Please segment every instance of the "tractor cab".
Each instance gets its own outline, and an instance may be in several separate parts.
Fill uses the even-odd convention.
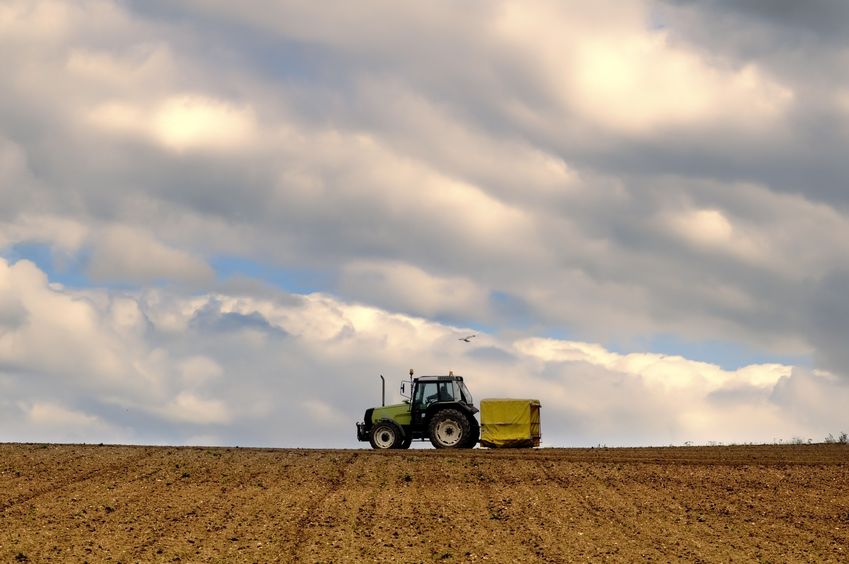
[[[454,403],[463,405],[474,414],[478,411],[474,406],[472,397],[461,376],[455,376],[451,372],[448,376],[428,376],[417,378],[411,381],[409,388],[411,392],[411,417],[413,425],[424,423],[432,406],[449,404]],[[404,391],[405,382],[402,386],[402,396]]]

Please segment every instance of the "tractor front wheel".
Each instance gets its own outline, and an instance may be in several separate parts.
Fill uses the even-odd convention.
[[[370,443],[373,449],[395,449],[400,448],[404,440],[402,431],[398,425],[391,421],[380,421],[374,425],[370,437]]]
[[[465,443],[468,439],[470,434],[470,425],[467,417],[462,413],[455,409],[445,409],[435,414],[432,418],[429,425],[429,435],[432,445],[436,448],[462,448]]]

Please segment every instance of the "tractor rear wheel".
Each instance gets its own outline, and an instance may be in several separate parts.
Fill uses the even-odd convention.
[[[373,449],[395,449],[400,448],[404,440],[402,431],[398,425],[392,421],[387,420],[376,423],[372,429],[370,437],[370,443]]]
[[[470,424],[466,415],[455,409],[445,409],[436,413],[432,418],[428,428],[430,441],[435,448],[462,448],[465,443],[468,439],[470,434]]]
[[[475,447],[479,441],[480,437],[480,427],[477,421],[474,417],[469,417],[470,428],[470,432],[468,438],[464,443],[461,448],[466,448],[470,449]]]

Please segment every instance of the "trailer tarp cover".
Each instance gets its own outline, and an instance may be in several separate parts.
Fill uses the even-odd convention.
[[[484,399],[480,401],[481,437],[481,446],[496,448],[526,448],[539,446],[541,437],[540,418],[540,401],[533,399]]]

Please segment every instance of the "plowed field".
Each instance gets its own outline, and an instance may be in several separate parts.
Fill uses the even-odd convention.
[[[490,560],[495,562],[636,561],[772,561],[849,562],[849,446],[819,445],[621,449],[540,449],[532,451],[347,451],[2,444],[0,448],[0,562],[91,561],[351,562],[366,561],[410,562]]]

